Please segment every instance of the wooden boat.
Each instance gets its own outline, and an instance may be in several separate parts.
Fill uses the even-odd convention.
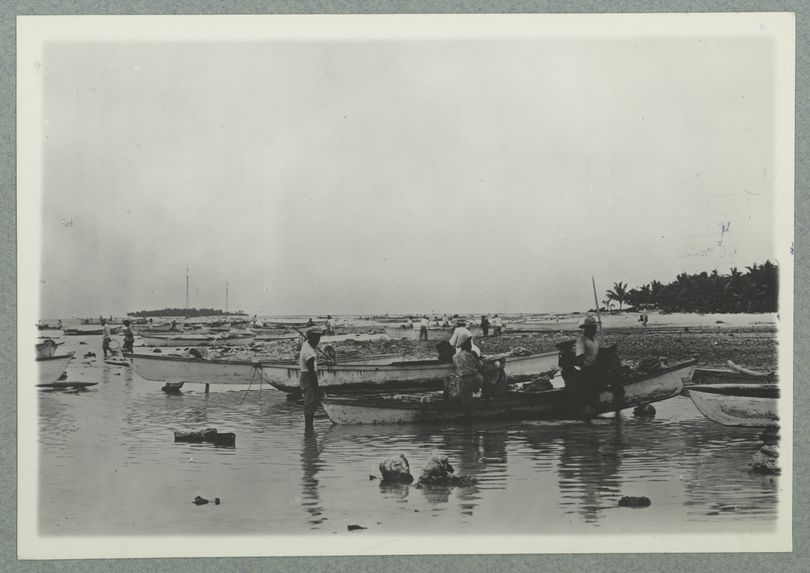
[[[88,327],[68,328],[62,329],[65,336],[77,336],[100,335],[104,334],[103,328],[99,328],[92,326]],[[120,326],[114,326],[109,328],[110,334],[118,334],[122,327]]]
[[[95,382],[76,382],[64,381],[62,382],[57,382],[37,384],[36,386],[41,388],[54,389],[78,389],[96,385],[99,383]]]
[[[763,427],[779,422],[778,409],[779,386],[775,384],[746,384],[704,384],[688,386],[683,393],[689,396],[699,411],[709,419],[717,423],[730,426]]]
[[[231,335],[227,334],[217,335],[195,334],[154,334],[150,335],[141,335],[144,346],[171,347],[204,346],[212,346],[231,345],[235,346],[246,345],[254,340],[254,335]]]
[[[455,421],[464,419],[465,413],[460,402],[443,400],[441,396],[394,396],[390,397],[368,396],[334,396],[326,395],[321,402],[324,410],[332,422],[339,424],[389,424]],[[491,399],[473,399],[471,418],[477,420],[499,418],[522,419],[564,419],[573,417],[568,411],[567,394],[565,387],[539,392],[509,392]],[[600,394],[596,413],[603,413],[668,399],[679,394],[683,390],[682,378],[690,373],[697,361],[692,359],[633,379],[624,384],[624,396],[618,398],[606,391]]]
[[[258,376],[281,391],[294,394],[300,393],[298,362],[267,361],[259,362],[203,359],[141,354],[125,354],[136,374],[147,380],[177,382],[189,382],[219,384],[245,384],[258,380]],[[319,364],[319,384],[322,389],[334,392],[369,391],[380,389],[441,389],[445,379],[455,371],[454,365],[433,360],[410,361],[368,364],[355,362],[335,365]],[[555,368],[557,361],[557,351],[507,358],[505,370],[510,382],[526,381]]]
[[[171,332],[182,332],[184,328],[184,324],[180,323],[164,323],[160,324],[156,324],[148,325],[135,329],[137,333],[142,334],[164,333]]]
[[[778,376],[776,372],[759,372],[740,367],[729,360],[727,368],[696,368],[691,380],[690,384],[774,384],[778,383]]]
[[[43,342],[36,343],[35,347],[36,351],[36,359],[44,358],[48,358],[53,357],[58,347],[64,343],[63,341],[57,342],[47,337]]]
[[[36,326],[38,330],[59,330],[62,328],[61,323],[59,323],[54,325],[46,323],[38,322]]]
[[[39,372],[39,384],[56,382],[65,371],[69,363],[75,355],[74,350],[66,354],[36,359]]]

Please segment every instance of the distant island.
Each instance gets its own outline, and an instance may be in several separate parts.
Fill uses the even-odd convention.
[[[141,317],[179,317],[177,316],[192,317],[225,316],[248,316],[243,310],[225,312],[219,309],[205,308],[166,308],[158,310],[143,310],[126,313],[128,316]]]

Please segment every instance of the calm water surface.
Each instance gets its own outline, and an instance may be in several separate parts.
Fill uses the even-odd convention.
[[[346,532],[348,524],[360,524],[373,533],[505,533],[752,532],[773,530],[780,490],[778,478],[752,474],[746,465],[759,446],[759,430],[718,426],[702,417],[687,397],[656,404],[658,416],[650,421],[635,420],[627,411],[620,422],[605,420],[589,426],[582,423],[496,422],[463,426],[334,426],[319,412],[314,437],[304,437],[301,407],[270,387],[246,392],[247,387],[214,387],[207,396],[202,385],[186,385],[180,395],[161,393],[159,383],[144,381],[128,369],[81,357],[87,351],[100,355],[100,337],[67,337],[66,348],[78,351],[68,370],[70,380],[99,381],[99,385],[78,393],[40,391],[40,531],[45,535],[266,534]],[[433,452],[447,455],[459,474],[477,477],[477,485],[461,488],[417,488],[413,486],[380,486],[378,465],[385,457],[402,452],[416,477]],[[174,430],[207,428],[237,433],[235,449],[173,442]],[[653,505],[644,509],[619,508],[616,503],[624,495],[649,496]],[[197,494],[213,501],[206,506],[191,504]]]

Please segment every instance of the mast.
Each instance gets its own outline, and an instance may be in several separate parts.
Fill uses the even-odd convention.
[[[225,291],[226,298],[225,303],[225,311],[226,317],[228,314],[228,282],[226,278]]]
[[[185,310],[188,311],[189,305],[189,270],[187,265],[186,270],[186,291],[185,306]]]

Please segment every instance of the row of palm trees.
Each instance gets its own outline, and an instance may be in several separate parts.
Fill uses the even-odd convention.
[[[731,268],[729,274],[719,274],[717,270],[690,275],[686,273],[679,274],[674,281],[664,284],[658,281],[653,281],[638,288],[628,289],[628,284],[621,281],[614,283],[613,288],[607,291],[602,304],[609,310],[615,301],[621,311],[625,303],[635,307],[654,308],[667,312],[694,312],[717,313],[752,312],[776,312],[778,308],[778,265],[767,261],[760,265],[755,263],[743,272],[735,267]]]

